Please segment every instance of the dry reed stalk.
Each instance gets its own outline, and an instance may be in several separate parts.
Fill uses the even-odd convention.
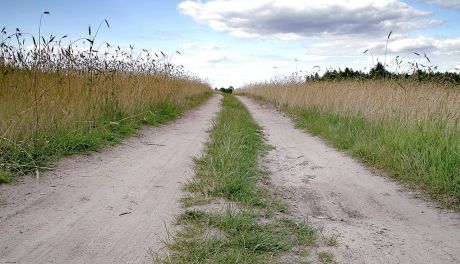
[[[343,114],[363,116],[372,121],[387,120],[398,120],[404,123],[411,123],[431,119],[438,120],[454,126],[459,126],[460,114],[460,89],[454,88],[447,84],[440,84],[429,82],[420,82],[408,81],[403,83],[404,89],[392,80],[381,80],[353,81],[335,81],[313,82],[302,84],[291,83],[283,84],[256,84],[248,87],[245,92],[267,99],[279,105],[285,105],[289,107],[314,107],[324,112],[331,112]]]
[[[36,155],[44,155],[41,151],[55,135],[83,131],[90,134],[95,125],[108,125],[137,118],[152,116],[159,105],[183,105],[187,98],[210,90],[209,84],[191,75],[182,68],[171,64],[172,57],[167,61],[166,56],[162,51],[163,58],[145,49],[138,53],[131,44],[129,51],[105,42],[96,43],[96,38],[103,24],[109,27],[108,21],[103,19],[95,33],[88,27],[88,36],[63,44],[67,36],[60,37],[51,35],[46,39],[42,34],[42,26],[43,18],[51,13],[46,11],[41,14],[37,38],[18,29],[10,35],[4,26],[0,33],[0,170],[5,170],[5,163],[11,162],[11,156],[22,156],[34,164],[34,169],[38,168],[34,161]],[[17,168],[23,164],[16,164]]]

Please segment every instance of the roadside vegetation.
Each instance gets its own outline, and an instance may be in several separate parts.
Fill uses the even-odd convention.
[[[313,75],[302,80],[289,78],[280,81],[250,85],[240,92],[272,104],[280,109],[293,115],[297,126],[304,128],[314,135],[319,135],[338,148],[346,150],[373,166],[383,169],[392,177],[405,183],[409,186],[422,190],[447,208],[460,208],[460,90],[459,75],[451,73],[444,74],[413,69],[411,74],[389,74],[382,65],[378,63],[369,74],[357,73],[352,70],[344,71],[331,71],[322,77]]]
[[[124,49],[118,46],[104,42],[97,42],[97,36],[100,30],[109,27],[109,22],[105,20],[96,28],[89,27],[87,36],[71,41],[65,36],[45,35],[41,32],[37,35],[32,35],[19,29],[9,32],[5,27],[1,29],[0,38],[0,183],[12,181],[14,175],[35,172],[38,177],[39,170],[48,168],[51,162],[62,156],[89,150],[93,150],[105,145],[116,142],[122,137],[132,134],[143,124],[153,125],[163,123],[175,118],[187,109],[197,105],[207,99],[212,94],[208,84],[189,74],[181,67],[173,65],[169,56],[160,51],[155,53],[147,50],[137,50],[132,46]],[[40,32],[42,22],[49,13],[45,11],[40,20]],[[175,52],[175,56],[180,56],[180,52]]]
[[[222,109],[211,132],[211,138],[202,157],[196,160],[196,177],[184,186],[188,193],[182,200],[185,211],[177,220],[181,227],[180,231],[166,242],[170,250],[169,254],[157,260],[162,263],[309,263],[308,260],[322,258],[311,250],[315,246],[326,244],[319,232],[307,222],[298,222],[289,217],[289,209],[266,188],[268,174],[258,167],[258,158],[270,148],[264,143],[260,128],[252,119],[245,107],[232,95],[224,94]]]

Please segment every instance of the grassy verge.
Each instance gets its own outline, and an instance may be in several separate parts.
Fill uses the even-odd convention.
[[[197,106],[208,99],[212,93],[210,92],[204,92],[186,98],[181,102],[172,102],[153,105],[143,114],[131,117],[126,114],[120,112],[115,115],[104,115],[85,129],[79,129],[72,131],[56,131],[52,137],[43,135],[41,142],[36,142],[35,146],[29,145],[19,147],[21,148],[0,149],[0,159],[2,163],[0,167],[0,183],[7,183],[12,181],[14,173],[25,173],[30,172],[36,168],[44,168],[57,159],[64,156],[93,150],[97,150],[107,145],[118,143],[121,139],[134,133],[143,125],[155,125],[162,124],[177,118],[187,110]]]
[[[260,128],[252,119],[245,107],[233,95],[224,95],[222,109],[211,132],[211,141],[207,144],[205,154],[196,161],[196,175],[193,181],[186,184],[185,189],[191,193],[183,198],[183,205],[188,209],[177,219],[182,228],[168,243],[171,253],[158,261],[163,263],[306,263],[309,258],[308,248],[315,245],[319,241],[318,231],[306,222],[294,222],[285,213],[287,208],[260,184],[264,177],[263,171],[259,169],[257,160],[267,148],[263,141]],[[225,200],[223,207],[221,202],[216,208],[215,201]]]
[[[314,107],[289,107],[285,105],[280,108],[293,115],[296,125],[307,130],[314,135],[319,135],[338,148],[347,151],[373,166],[385,170],[392,177],[403,182],[410,187],[421,189],[444,207],[459,210],[460,206],[460,132],[440,120],[422,120],[411,123],[405,123],[394,120],[369,121],[367,118],[356,115],[346,115],[321,111]],[[268,101],[260,97],[256,97],[257,100]]]
[[[385,169],[389,175],[414,187],[419,187],[446,206],[459,209],[460,205],[460,134],[446,128],[442,123],[432,122],[419,122],[413,125],[406,125],[396,122],[384,122],[372,123],[361,117],[349,116],[327,113],[322,113],[314,109],[299,109],[295,111],[296,117],[296,124],[300,127],[308,129],[312,134],[322,136],[338,148],[346,150],[370,164],[378,168]]]

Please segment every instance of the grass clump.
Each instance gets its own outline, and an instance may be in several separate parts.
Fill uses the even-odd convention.
[[[460,209],[460,119],[460,91],[457,86],[448,87],[444,84],[411,82],[397,84],[389,80],[378,80],[361,82],[353,81],[319,82],[315,83],[274,85],[255,85],[244,92],[275,105],[293,115],[297,126],[304,128],[314,135],[321,136],[338,148],[346,150],[370,164],[386,171],[388,175],[405,183],[409,186],[421,189],[446,208]]]
[[[316,230],[306,223],[296,223],[291,220],[285,218],[277,219],[271,222],[265,223],[259,223],[257,214],[247,211],[238,213],[227,209],[225,212],[217,213],[207,213],[200,211],[186,211],[181,217],[183,224],[185,219],[186,226],[185,231],[179,233],[175,243],[171,244],[171,248],[179,253],[169,256],[169,263],[264,263],[276,261],[276,257],[282,253],[292,251],[304,247],[310,246],[316,240]],[[218,231],[211,234],[203,235],[209,229]]]
[[[10,183],[12,180],[12,176],[10,172],[2,170],[0,170],[0,183]]]
[[[318,255],[318,261],[319,259],[320,263],[327,264],[334,263],[334,257],[332,253],[328,252],[319,252]]]
[[[196,160],[196,176],[184,188],[191,193],[182,198],[183,206],[193,206],[178,217],[178,223],[183,227],[167,245],[171,250],[170,254],[158,261],[161,263],[284,263],[294,259],[304,259],[309,256],[304,252],[317,243],[318,231],[306,222],[296,222],[282,214],[287,208],[260,185],[264,172],[258,168],[258,158],[268,147],[264,144],[260,128],[252,119],[248,111],[234,96],[225,94],[222,105],[222,109],[211,132],[211,141],[207,144],[205,153],[201,158]],[[223,200],[229,203],[225,208],[216,207],[212,202],[218,200],[221,205]],[[203,205],[202,201],[209,201],[209,205]]]

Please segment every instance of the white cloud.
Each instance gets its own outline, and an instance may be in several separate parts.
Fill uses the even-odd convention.
[[[206,24],[216,31],[229,33],[238,38],[271,38],[285,40],[294,40],[326,36],[348,35],[363,36],[372,36],[393,30],[401,31],[432,26],[440,23],[440,21],[431,20],[427,18],[429,13],[410,6],[398,0],[326,0],[322,1],[300,0],[260,0],[256,1],[238,0],[210,0],[205,2],[192,0],[185,0],[178,5],[181,12],[194,18],[197,22]]]
[[[444,55],[453,55],[455,54],[460,55],[460,38],[441,38],[426,36],[409,37],[402,35],[394,35],[390,40],[388,44],[388,54],[402,55],[405,53],[419,52],[443,54]],[[362,45],[360,46],[356,46],[358,51],[364,48],[371,50],[375,54],[384,54],[386,42],[382,41],[378,42],[374,41],[364,41],[361,43],[367,43],[367,46]]]
[[[436,4],[446,7],[451,8],[460,9],[460,1],[458,0],[424,0],[424,1],[429,3]]]
[[[199,48],[186,51],[182,55],[175,58],[176,62],[185,65],[187,69],[203,77],[209,77],[212,84],[219,87],[232,85],[238,87],[253,81],[269,80],[275,76],[288,75],[298,70],[302,74],[316,72],[320,69],[313,67],[319,64],[321,73],[330,68],[339,68],[351,67],[357,70],[369,70],[377,61],[384,62],[385,44],[387,34],[383,34],[380,38],[353,38],[345,36],[330,38],[316,39],[307,43],[290,44],[288,49],[283,45],[268,49],[255,46],[240,50],[234,50],[230,48],[223,50],[207,50],[203,48]],[[396,69],[395,57],[399,55],[399,60],[403,59],[405,67],[411,66],[406,62],[417,62],[424,65],[438,66],[439,71],[458,71],[452,66],[456,65],[460,68],[460,38],[448,39],[424,36],[410,37],[404,35],[393,34],[390,39],[386,61],[392,71]],[[431,63],[424,58],[424,52],[429,57]],[[363,54],[365,49],[370,49],[372,57],[370,52]],[[400,68],[401,72],[410,68]],[[414,52],[420,53],[419,57]],[[266,43],[258,41],[254,41],[258,43]]]
[[[440,39],[431,37],[419,36],[421,37],[405,38],[400,38],[390,42],[388,48],[391,52],[412,52],[419,51],[430,52],[435,51],[443,53],[447,55],[455,53],[460,53],[460,38],[454,39]]]
[[[454,71],[453,65],[457,65],[460,60],[460,37],[446,38],[418,35],[412,29],[425,28],[442,23],[430,19],[430,13],[420,10],[402,2],[404,0],[384,0],[380,1],[362,0],[328,0],[315,2],[308,0],[260,0],[256,1],[240,0],[186,0],[178,5],[181,12],[190,16],[200,23],[207,25],[216,31],[228,33],[238,38],[255,40],[232,39],[228,47],[212,41],[199,43],[195,49],[189,51],[190,57],[186,58],[184,65],[201,76],[210,76],[210,81],[216,86],[238,86],[253,81],[268,80],[274,76],[289,75],[298,69],[301,74],[318,71],[317,65],[321,66],[321,73],[331,67],[335,69],[349,67],[359,70],[368,70],[378,61],[383,62],[388,32],[393,31],[389,42],[386,61],[392,69],[396,66],[395,57],[399,55],[405,62],[414,61],[425,65],[436,65],[440,71],[449,70]],[[234,50],[234,43],[244,43],[244,50]],[[288,43],[270,40],[295,40]],[[430,59],[431,64],[424,57],[425,52]],[[371,53],[363,54],[365,49],[370,49]],[[419,57],[412,52],[419,52]]]

